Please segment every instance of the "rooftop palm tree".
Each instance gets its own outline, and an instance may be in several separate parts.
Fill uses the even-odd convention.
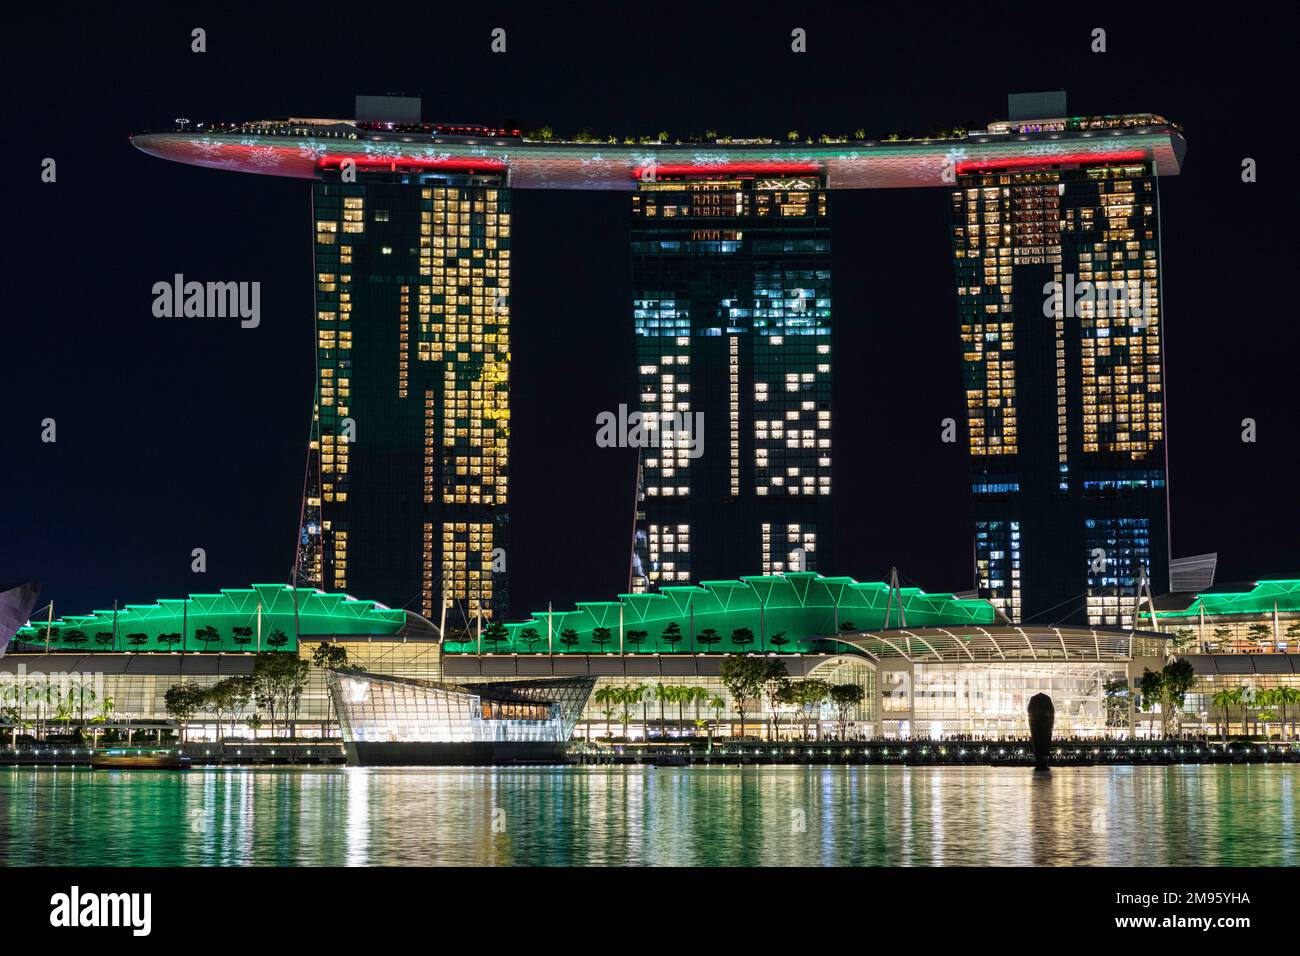
[[[754,641],[754,634],[752,630],[746,627],[740,627],[733,630],[731,636],[732,643],[738,647],[744,652]]]
[[[681,627],[677,622],[670,622],[661,633],[661,642],[668,645],[670,651],[675,651],[677,645],[683,638]]]
[[[1218,625],[1213,630],[1214,642],[1212,646],[1213,651],[1223,652],[1232,639],[1233,635],[1233,629],[1226,625]]]
[[[482,639],[490,645],[493,652],[497,651],[500,645],[508,639],[509,633],[505,625],[499,621],[493,621],[487,628],[482,631]]]
[[[201,642],[204,646],[205,651],[210,651],[215,643],[219,642],[221,637],[219,630],[214,626],[208,625],[195,630],[195,639]]]
[[[1259,645],[1265,645],[1272,642],[1272,631],[1270,625],[1260,622],[1248,625],[1247,632],[1251,640],[1254,641]]]
[[[1288,646],[1293,645],[1300,645],[1300,620],[1296,620],[1289,624],[1285,632],[1288,642]]]

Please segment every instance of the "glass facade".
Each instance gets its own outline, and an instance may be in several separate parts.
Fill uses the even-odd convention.
[[[445,605],[467,619],[501,617],[509,601],[504,556],[508,526],[510,247],[510,193],[500,176],[363,172],[351,183],[328,171],[313,187],[318,387],[309,452],[297,570],[300,581],[332,590],[352,589],[436,619]]]
[[[829,193],[821,176],[701,175],[641,181],[632,199],[633,312],[636,338],[640,413],[659,424],[659,441],[641,450],[632,578],[633,592],[732,576],[743,566],[759,566],[764,573],[813,570],[831,563],[832,426],[831,403],[831,287]]]
[[[1015,621],[1130,624],[1140,568],[1145,567],[1154,591],[1167,589],[1168,559],[1158,195],[1154,170],[1145,162],[1059,166],[1026,158],[1024,168],[993,171],[959,165],[957,188],[951,192],[955,271],[976,521],[976,572],[979,591]]]
[[[1126,679],[1125,665],[1099,662],[1076,663],[1056,662],[1040,664],[1019,662],[1012,664],[984,664],[916,663],[911,675],[892,673],[888,693],[882,692],[883,732],[886,737],[920,737],[945,738],[964,735],[975,739],[1029,735],[1026,711],[1029,699],[1039,692],[1049,694],[1055,708],[1055,736],[1097,737],[1107,734],[1106,682]]]
[[[540,742],[565,743],[570,737],[576,716],[595,682],[589,678],[573,678],[556,681],[483,683],[474,687],[449,686],[373,674],[330,671],[328,678],[331,695],[338,710],[341,733],[346,742],[419,743]]]

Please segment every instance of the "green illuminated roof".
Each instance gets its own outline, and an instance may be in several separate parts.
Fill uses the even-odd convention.
[[[246,589],[223,589],[217,594],[193,594],[185,599],[160,599],[149,605],[129,605],[116,611],[98,610],[86,615],[55,618],[48,643],[49,650],[93,652],[132,651],[235,651],[280,650],[296,652],[299,637],[366,634],[389,635],[397,633],[407,622],[407,613],[367,600],[359,600],[342,593],[327,593],[311,588],[293,588],[284,584],[255,584]],[[46,649],[46,622],[35,621],[18,630],[11,650],[20,652]],[[215,640],[205,641],[195,635],[207,627],[216,628]],[[184,641],[165,642],[160,637],[184,634]],[[236,628],[250,628],[250,633],[236,635]]]
[[[1198,618],[1203,611],[1206,616],[1219,617],[1223,616],[1272,613],[1276,607],[1278,612],[1300,612],[1300,579],[1258,580],[1250,590],[1240,591],[1226,591],[1208,590],[1197,594],[1187,607],[1173,610],[1156,610],[1157,619]],[[1149,618],[1149,613],[1144,610],[1139,614]]]
[[[811,571],[775,576],[755,576],[723,581],[705,581],[697,585],[668,586],[655,593],[618,595],[618,601],[580,602],[574,611],[535,612],[529,620],[506,624],[507,637],[496,646],[484,638],[482,651],[496,653],[599,653],[620,651],[620,611],[622,648],[626,653],[668,653],[760,651],[801,652],[816,641],[836,634],[840,626],[851,622],[858,630],[883,626],[890,587],[882,582],[858,582],[850,577],[824,577]],[[909,627],[956,626],[994,623],[996,610],[986,601],[957,599],[950,593],[927,593],[917,588],[901,588],[900,593]],[[478,640],[456,642],[449,639],[443,646],[447,653],[475,653]],[[752,632],[752,643],[735,643],[732,632],[744,628]],[[664,633],[673,622],[680,628],[680,639]],[[891,616],[891,626],[900,624],[896,598]],[[602,627],[609,629],[608,640],[595,632]],[[564,643],[564,631],[574,631]]]

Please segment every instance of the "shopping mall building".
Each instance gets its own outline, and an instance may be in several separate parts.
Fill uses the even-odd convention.
[[[844,718],[850,737],[924,737],[1024,735],[1026,701],[1040,691],[1053,697],[1059,736],[1146,735],[1159,724],[1133,692],[1145,669],[1159,670],[1175,653],[1191,660],[1198,676],[1184,711],[1183,731],[1217,733],[1225,716],[1211,704],[1217,689],[1300,687],[1300,580],[1262,581],[1190,595],[1165,595],[1139,617],[1139,629],[1007,624],[986,601],[807,572],[678,586],[540,613],[497,630],[471,623],[442,639],[437,625],[418,614],[315,589],[266,584],[57,619],[49,613],[18,629],[0,663],[3,723],[98,719],[104,727],[167,721],[164,694],[181,681],[202,684],[252,673],[259,652],[294,654],[309,662],[322,642],[346,648],[348,665],[386,683],[386,691],[432,686],[474,709],[474,721],[530,714],[581,739],[652,734],[741,734],[740,709],[721,678],[722,663],[732,654],[756,654],[782,661],[791,679],[861,686],[862,700],[842,713],[829,701],[806,711],[762,698],[744,701],[744,735],[769,736],[774,715],[781,736],[837,733]],[[312,665],[293,715],[281,715],[275,733],[336,736],[338,710],[351,707],[339,694],[337,675]],[[1243,724],[1281,733],[1279,718],[1249,704],[1226,715],[1235,733]],[[585,703],[567,698],[554,711],[536,707],[542,685],[584,689]],[[258,711],[263,737],[272,731],[256,702],[224,719],[226,727],[246,736],[249,716]],[[389,725],[371,720],[370,737],[416,733],[398,708]],[[191,739],[217,739],[216,715],[199,712],[189,726]],[[601,694],[601,690],[641,688],[639,696]]]

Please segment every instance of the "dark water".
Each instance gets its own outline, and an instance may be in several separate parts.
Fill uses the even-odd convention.
[[[344,865],[571,865],[1262,865],[1298,865],[1296,805],[1300,768],[1293,766],[1076,767],[1041,776],[1020,768],[878,768],[864,767],[413,769],[196,769],[187,773],[100,771],[70,768],[0,768],[0,865]]]

